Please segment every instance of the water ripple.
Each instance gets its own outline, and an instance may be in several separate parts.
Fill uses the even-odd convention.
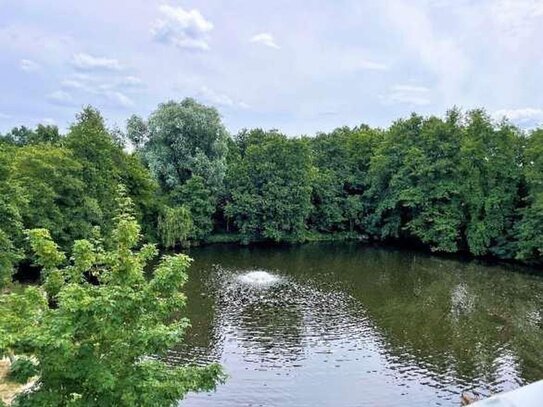
[[[376,310],[369,311],[363,300],[350,294],[343,286],[287,274],[278,269],[239,269],[216,266],[199,276],[213,313],[211,319],[201,318],[202,329],[193,328],[188,341],[170,352],[167,359],[174,364],[221,362],[231,378],[213,394],[191,394],[183,403],[188,406],[225,406],[236,405],[297,406],[330,405],[352,406],[367,405],[459,405],[460,393],[467,391],[483,396],[517,387],[525,382],[521,374],[518,357],[506,341],[490,342],[479,336],[481,342],[472,342],[469,349],[454,348],[456,332],[436,331],[435,337],[407,336],[408,332],[390,332],[391,325],[376,322]],[[451,287],[448,310],[438,318],[453,327],[460,326],[477,312],[478,300],[470,285],[463,283]],[[444,351],[434,351],[423,343],[450,343]],[[392,279],[376,275],[374,281],[380,284],[391,284]],[[387,302],[397,298],[382,297],[383,307],[397,308]],[[196,309],[190,319],[197,322],[200,310]],[[413,293],[418,296],[423,288],[418,287]],[[425,298],[424,307],[433,301]],[[540,315],[534,311],[529,315]]]

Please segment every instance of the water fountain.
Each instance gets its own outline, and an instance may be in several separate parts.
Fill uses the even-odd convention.
[[[268,287],[282,280],[281,278],[268,272],[259,270],[248,272],[237,277],[237,280],[242,283],[248,285],[255,287]]]

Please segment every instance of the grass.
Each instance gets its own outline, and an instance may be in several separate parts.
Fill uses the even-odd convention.
[[[324,233],[312,232],[307,232],[302,242],[298,243],[322,242],[337,241],[368,241],[368,236],[347,232]],[[203,243],[205,244],[236,243],[245,244],[242,234],[232,233],[216,233],[206,237]],[[256,240],[252,239],[247,243],[253,243],[266,242],[266,240]]]
[[[228,234],[222,233],[217,233],[215,234],[209,235],[205,240],[206,245],[207,244],[224,243],[240,243],[241,241],[241,235],[233,233]]]

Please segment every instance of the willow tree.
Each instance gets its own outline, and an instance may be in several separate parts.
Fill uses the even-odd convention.
[[[193,227],[189,238],[201,240],[213,229],[213,215],[215,211],[217,199],[222,190],[225,176],[229,137],[218,112],[215,108],[203,105],[190,98],[186,98],[180,102],[170,101],[160,104],[147,120],[134,115],[127,121],[127,136],[145,162],[167,198],[170,206],[183,206],[189,209],[193,222]]]
[[[202,105],[189,97],[180,102],[170,101],[159,105],[146,122],[136,116],[130,117],[127,128],[128,136],[136,146],[140,147],[142,155],[165,192],[182,185],[194,175],[200,176],[205,179],[209,186],[215,189],[219,188],[222,184],[226,168],[227,140],[228,134],[222,122],[219,114],[215,108]]]
[[[185,307],[186,297],[180,291],[187,278],[186,270],[191,260],[185,255],[164,256],[148,280],[144,274],[144,267],[157,253],[155,246],[147,244],[136,250],[140,240],[140,228],[133,215],[130,200],[120,195],[109,251],[100,239],[75,241],[69,262],[45,229],[35,229],[27,232],[37,263],[43,270],[43,285],[25,288],[24,293],[14,293],[0,297],[0,350],[2,354],[30,355],[36,360],[37,382],[29,391],[18,396],[16,403],[20,406],[134,406],[173,405],[189,391],[210,390],[223,377],[219,366],[197,367],[170,367],[159,359],[167,349],[180,340],[189,323],[186,318],[179,317],[179,312]]]
[[[188,209],[184,206],[180,206],[173,208],[165,206],[158,218],[158,233],[161,243],[164,248],[172,248],[186,241],[193,227],[193,223]]]

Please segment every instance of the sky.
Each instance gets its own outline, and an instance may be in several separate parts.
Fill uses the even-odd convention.
[[[132,0],[0,0],[0,132],[18,125],[55,124],[65,130],[85,104],[99,108],[110,126],[123,128],[128,117],[134,113],[146,117],[162,102],[190,97],[218,108],[228,129],[233,133],[242,128],[278,129],[289,135],[310,135],[345,125],[366,124],[383,127],[413,112],[442,115],[453,106],[465,109],[483,107],[497,120],[505,116],[521,127],[532,128],[543,123],[543,0],[336,0],[332,1],[302,0],[182,0],[176,1]]]

